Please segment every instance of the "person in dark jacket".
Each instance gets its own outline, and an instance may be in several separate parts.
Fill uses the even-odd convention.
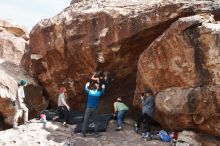
[[[138,118],[137,123],[135,126],[135,131],[138,133],[139,130],[142,122],[143,123],[145,124],[144,127],[144,131],[145,135],[149,135],[150,129],[150,124],[152,120],[153,122],[153,117],[155,109],[155,97],[153,95],[153,91],[151,89],[147,88],[144,93],[142,93],[141,97],[142,109],[141,113]]]
[[[96,120],[98,113],[98,109],[100,101],[100,97],[104,94],[105,89],[105,85],[102,85],[101,90],[97,90],[99,89],[99,84],[97,82],[93,81],[89,82],[85,85],[85,90],[87,94],[88,98],[87,103],[87,107],[85,112],[83,125],[82,130],[82,136],[85,137],[87,126],[90,118],[91,119],[94,121],[95,128],[95,133],[96,137],[102,136],[98,133]]]

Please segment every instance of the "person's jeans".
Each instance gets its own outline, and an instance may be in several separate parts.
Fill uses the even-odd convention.
[[[59,106],[58,109],[59,119],[64,119],[64,122],[67,122],[68,118],[68,110],[66,106]]]
[[[86,132],[87,127],[90,119],[92,119],[94,122],[94,124],[95,128],[94,126],[95,134],[99,134],[98,133],[97,127],[98,129],[97,125],[97,121],[98,109],[96,108],[87,108],[85,112],[83,125],[82,129],[82,133],[85,134]]]
[[[118,127],[122,127],[122,123],[124,118],[124,116],[127,112],[127,110],[120,110],[122,111],[118,111],[117,117]]]

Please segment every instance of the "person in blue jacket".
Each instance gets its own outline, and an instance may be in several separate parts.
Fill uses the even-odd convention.
[[[88,97],[87,102],[87,107],[85,112],[83,125],[82,130],[82,136],[85,137],[87,126],[90,118],[91,119],[94,121],[95,129],[95,133],[96,137],[102,136],[98,133],[97,129],[97,125],[96,120],[98,113],[98,109],[100,101],[100,97],[104,94],[105,89],[105,85],[102,85],[101,90],[99,90],[99,85],[96,81],[92,81],[87,83],[86,83],[85,87],[85,91],[86,91]]]

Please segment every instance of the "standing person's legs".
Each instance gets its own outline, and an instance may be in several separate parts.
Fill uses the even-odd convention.
[[[137,124],[137,128],[139,129],[141,125],[141,124],[143,121],[143,115],[141,111],[138,117]]]
[[[124,110],[120,111],[119,110],[117,117],[118,127],[122,128],[120,127],[122,127],[123,117],[123,116],[125,112]]]
[[[15,114],[13,120],[13,128],[17,128],[18,124],[18,119],[20,114],[20,110],[16,105],[15,110]]]
[[[86,130],[88,123],[91,112],[91,109],[89,108],[87,108],[85,112],[83,125],[82,129],[82,133],[84,137],[85,136]]]
[[[152,121],[151,117],[146,114],[143,115],[144,125],[144,133],[149,132],[150,132],[150,122]]]
[[[141,126],[142,121],[143,123],[143,118],[142,111],[141,111],[138,116],[137,122],[138,123],[134,125],[135,127],[134,128],[136,129],[134,129],[136,133],[139,133],[141,131],[139,130]]]
[[[97,135],[99,134],[98,131],[98,125],[97,121],[98,113],[98,109],[96,108],[94,108],[92,112],[92,120],[94,121],[95,127],[94,128],[96,136]]]
[[[28,109],[24,103],[23,102],[20,106],[20,107],[24,112],[24,122],[27,123],[28,121]]]
[[[118,131],[122,130],[122,125],[124,117],[127,112],[127,110],[121,110],[123,111],[119,111],[117,116],[118,128],[115,130]]]
[[[127,117],[128,111],[129,110],[123,110],[125,111],[123,115],[122,122],[123,123],[125,119],[126,115]]]
[[[58,113],[59,119],[63,119],[64,117],[63,118],[62,106],[60,106],[56,109],[58,109]]]
[[[68,112],[69,112],[67,108],[68,107],[63,107],[63,109],[64,121],[65,122],[67,123],[68,117]]]

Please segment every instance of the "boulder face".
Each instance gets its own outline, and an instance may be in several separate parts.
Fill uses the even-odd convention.
[[[83,109],[85,106],[86,96],[84,92],[84,86],[95,70],[102,69],[109,72],[114,75],[114,82],[112,87],[105,96],[104,104],[101,104],[106,112],[111,109],[113,100],[118,96],[122,96],[133,97],[135,88],[137,64],[140,54],[160,35],[175,21],[180,17],[186,16],[209,11],[216,14],[218,7],[218,3],[213,1],[201,1],[197,2],[185,1],[163,1],[159,0],[151,1],[140,1],[128,0],[124,1],[116,0],[109,0],[105,1],[99,0],[95,1],[88,1],[76,2],[72,1],[72,4],[62,12],[53,18],[41,21],[34,27],[30,34],[30,44],[31,48],[29,56],[30,62],[28,69],[34,74],[45,88],[51,97],[52,105],[55,106],[57,102],[58,90],[59,86],[66,86],[68,90],[70,104],[72,108]],[[128,98],[131,102],[133,98]]]
[[[16,91],[18,86],[18,82],[22,79],[27,79],[30,83],[25,89],[26,96],[25,101],[29,110],[29,117],[32,118],[37,114],[39,114],[42,110],[46,108],[48,104],[48,99],[44,95],[43,88],[37,84],[37,82],[30,75],[29,77],[28,73],[22,68],[27,66],[28,62],[26,61],[26,57],[29,49],[28,38],[27,36],[29,35],[23,27],[16,24],[11,21],[1,18],[0,21],[0,104],[0,129],[5,129],[9,127],[13,122],[13,118],[15,110],[14,105],[13,107],[12,101],[16,95]]]
[[[28,40],[29,38],[29,34],[26,27],[19,25],[15,23],[11,20],[3,18],[0,18],[0,28],[1,30],[4,29],[9,32],[16,36],[17,37],[24,38],[22,39]]]
[[[219,136],[220,126],[219,118],[220,104],[220,86],[202,86],[204,87],[190,88],[186,88],[188,89],[174,87],[163,91],[159,92],[156,98],[156,103],[157,109],[156,114],[156,118],[158,122],[171,129],[181,130],[184,129],[199,129],[203,131],[212,135]]]
[[[162,125],[172,129],[198,129],[216,136],[220,136],[220,127],[219,123],[220,103],[219,90],[220,80],[220,56],[219,36],[220,34],[220,23],[215,21],[213,16],[209,14],[202,14],[189,17],[181,18],[175,22],[159,37],[141,54],[138,64],[138,71],[136,91],[134,103],[135,105],[139,105],[138,101],[140,100],[139,93],[146,87],[150,87],[157,93],[156,102],[157,111],[155,117]]]
[[[173,24],[158,39],[152,43],[150,47],[144,51],[140,57],[138,65],[138,78],[139,82],[144,84],[144,86],[149,86],[155,90],[156,92],[170,87],[196,87],[209,84],[220,84],[220,80],[219,79],[220,75],[219,64],[220,60],[219,56],[219,44],[218,46],[219,37],[218,39],[220,24],[214,24],[213,16],[209,15],[197,15],[191,17],[181,18]]]
[[[10,61],[18,65],[22,64],[23,57],[24,53],[28,51],[29,47],[28,42],[27,43],[28,38],[24,36],[28,36],[29,34],[23,27],[18,25],[11,21],[6,19],[0,18],[0,58],[6,60]]]
[[[18,65],[22,63],[22,58],[29,45],[28,44],[23,38],[20,38],[15,36],[7,31],[3,30],[5,31],[0,31],[0,58],[10,61]]]
[[[35,115],[40,113],[41,111],[47,107],[48,103],[48,99],[44,96],[42,87],[37,84],[35,80],[33,80],[33,78],[29,76],[25,70],[16,65],[12,63],[7,61],[1,60],[0,67],[0,101],[1,103],[0,108],[0,112],[1,118],[2,116],[4,120],[4,124],[8,124],[9,125],[13,124],[13,118],[15,111],[15,109],[12,102],[15,98],[16,96],[16,92],[20,79],[27,79],[29,83],[24,89],[26,95],[25,102],[29,110],[29,117],[31,118],[35,117]]]

